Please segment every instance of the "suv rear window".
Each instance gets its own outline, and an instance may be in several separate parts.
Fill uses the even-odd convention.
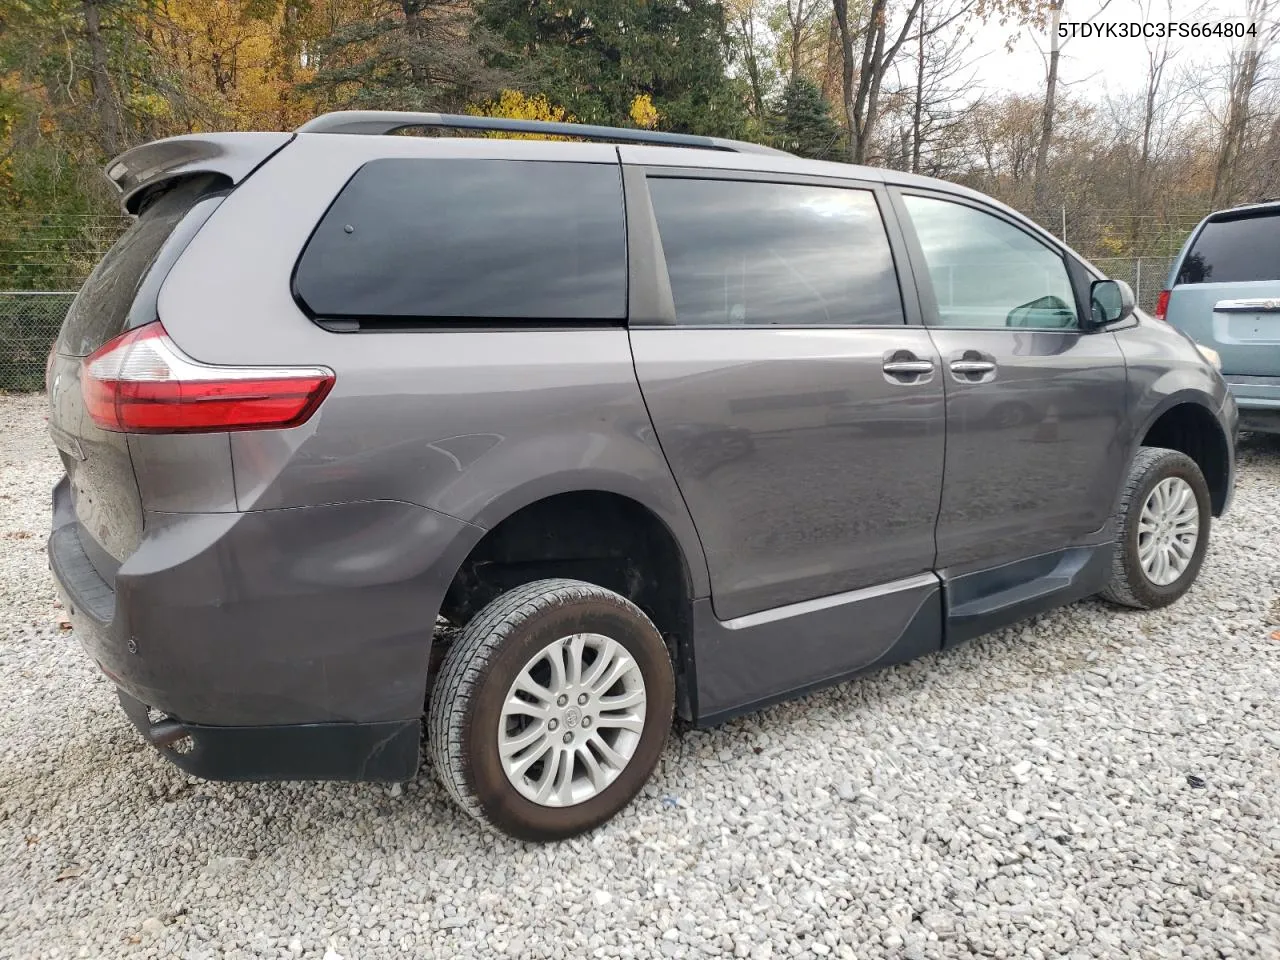
[[[84,357],[127,329],[156,319],[155,298],[164,275],[226,193],[210,193],[226,187],[226,179],[215,175],[202,175],[181,182],[147,206],[91,273],[65,317],[59,343],[60,353]],[[156,278],[149,277],[155,267]]]
[[[1176,282],[1180,284],[1223,282],[1280,281],[1280,211],[1270,211],[1266,213],[1213,220],[1205,224],[1180,266]]]
[[[324,216],[303,253],[296,272],[295,294],[315,316],[326,318],[432,319],[439,318],[562,320],[610,320],[626,318],[625,239],[621,178],[615,165],[499,160],[389,158],[367,162],[350,180]]]

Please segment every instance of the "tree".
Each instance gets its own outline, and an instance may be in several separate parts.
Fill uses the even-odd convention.
[[[1244,22],[1254,24],[1257,32],[1246,37],[1231,56],[1225,117],[1221,125],[1220,142],[1217,153],[1211,202],[1214,207],[1226,206],[1238,198],[1243,154],[1253,115],[1254,96],[1262,78],[1262,68],[1272,45],[1280,36],[1280,19],[1276,18],[1273,0],[1249,0]]]
[[[831,0],[783,0],[778,5],[771,24],[779,37],[777,59],[789,82],[802,75],[817,79],[819,66],[825,55],[828,27],[832,13]]]
[[[1041,128],[1034,169],[1035,210],[1042,215],[1047,208],[1048,184],[1046,175],[1049,153],[1053,141],[1059,81],[1059,67],[1061,54],[1067,42],[1058,36],[1065,0],[1049,0],[1048,20],[1050,51],[1046,58],[1046,81],[1041,118]],[[1090,22],[1106,10],[1112,0],[1102,0],[1096,12],[1084,22]]]
[[[542,91],[585,122],[626,125],[634,96],[648,93],[666,129],[732,137],[741,133],[746,117],[747,85],[730,77],[726,71],[733,54],[723,6],[712,0],[584,0],[581,4],[561,7],[534,0],[478,0],[482,23],[505,42],[506,49],[494,56],[492,63],[509,70],[523,69],[528,87]]]
[[[884,77],[906,41],[924,0],[912,0],[901,25],[889,36],[889,0],[871,0],[865,25],[860,25],[851,19],[849,0],[833,0],[833,7],[840,33],[843,73],[844,104],[848,129],[848,156],[851,163],[864,163],[867,159],[869,146],[879,114],[879,96]],[[861,51],[854,50],[860,35]]]
[[[315,77],[304,88],[321,95],[335,105],[382,109],[458,111],[470,102],[497,94],[507,76],[487,63],[484,48],[487,38],[478,28],[470,8],[453,0],[371,0],[366,14],[341,25],[314,46]]]
[[[921,8],[919,27],[912,41],[912,83],[904,99],[908,103],[899,136],[902,145],[898,165],[915,173],[944,176],[952,172],[951,158],[962,159],[968,151],[964,126],[982,99],[966,97],[976,80],[973,63],[967,54],[974,40],[962,30],[953,27],[969,6],[962,2],[938,9],[928,2]]]
[[[801,156],[822,159],[834,158],[838,152],[842,131],[832,114],[830,105],[814,82],[805,76],[797,75],[788,82],[777,102],[770,123],[771,132],[780,147]]]
[[[861,11],[848,0],[833,0],[833,9],[839,37],[842,67],[843,99],[849,137],[848,154],[851,163],[869,162],[881,109],[881,95],[885,80],[895,68],[897,58],[909,40],[929,37],[970,16],[1028,19],[1040,0],[960,0],[924,23],[925,0],[904,0],[905,8],[900,21],[895,23],[892,0],[867,0],[867,6]]]
[[[726,0],[725,5],[727,29],[741,57],[750,89],[752,114],[758,119],[763,118],[766,112],[765,103],[776,83],[776,72],[773,64],[774,56],[769,40],[764,34],[766,26],[762,21],[761,3],[757,0]]]

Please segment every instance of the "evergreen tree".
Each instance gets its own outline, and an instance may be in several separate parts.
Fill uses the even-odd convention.
[[[781,148],[805,157],[820,159],[841,159],[841,141],[844,133],[833,116],[830,105],[814,82],[799,74],[789,81],[778,98],[771,117],[770,127],[774,140]]]
[[[637,96],[648,94],[664,129],[727,136],[741,135],[745,118],[745,88],[725,71],[732,54],[722,6],[713,0],[586,0],[572,6],[548,3],[544,0],[478,0],[480,21],[504,41],[507,49],[495,58],[496,65],[522,73],[527,85],[563,106],[581,122],[630,126],[630,110]]]

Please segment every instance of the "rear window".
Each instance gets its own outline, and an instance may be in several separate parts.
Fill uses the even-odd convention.
[[[60,339],[60,352],[74,356],[86,356],[130,327],[156,320],[155,299],[162,277],[223,197],[223,193],[209,194],[226,185],[226,179],[212,175],[184,180],[148,206],[93,270],[66,315]]]
[[[389,158],[367,162],[351,179],[324,216],[303,253],[296,272],[295,293],[317,318],[440,319],[616,320],[626,316],[625,239],[621,176],[615,165],[496,160]]]
[[[1263,281],[1280,280],[1280,211],[1263,214],[1211,221],[1206,223],[1180,266],[1176,282],[1180,284]]]

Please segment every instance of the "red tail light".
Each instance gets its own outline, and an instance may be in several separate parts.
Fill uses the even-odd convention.
[[[1168,306],[1170,295],[1170,291],[1166,289],[1161,291],[1158,297],[1154,314],[1155,318],[1162,321],[1166,320]]]
[[[81,387],[87,411],[101,429],[121,432],[146,433],[215,432],[291,427],[307,421],[334,385],[334,373],[326,368],[227,367],[203,364],[184,355],[158,321],[132,330],[110,341],[82,362]]]

